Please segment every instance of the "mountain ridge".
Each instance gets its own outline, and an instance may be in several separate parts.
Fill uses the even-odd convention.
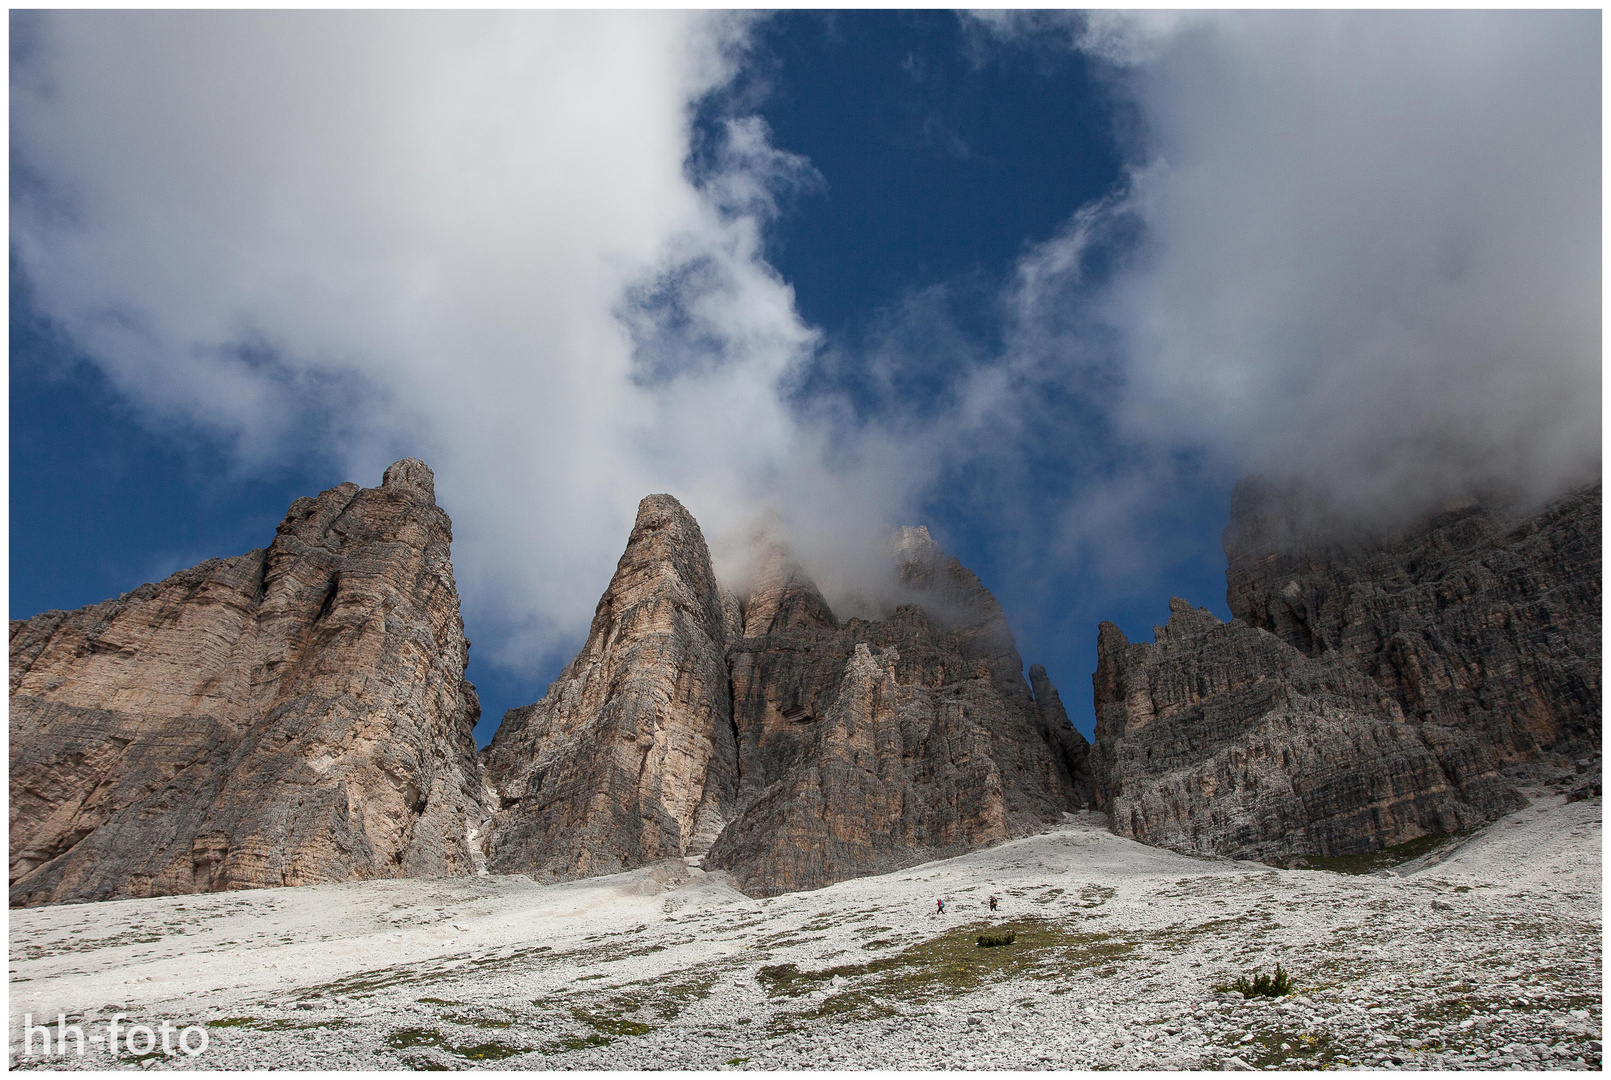
[[[721,871],[753,896],[808,889],[997,844],[1095,806],[1118,834],[1185,851],[1275,861],[1364,852],[1428,835],[1464,831],[1522,805],[1521,779],[1598,794],[1600,490],[1596,483],[1528,516],[1466,506],[1389,537],[1294,541],[1276,526],[1297,512],[1292,495],[1250,482],[1238,488],[1225,536],[1230,623],[1177,599],[1151,642],[1131,642],[1110,622],[1099,629],[1094,746],[1074,729],[1043,667],[1025,666],[996,597],[919,525],[891,537],[898,600],[880,618],[839,618],[785,544],[760,536],[744,582],[719,582],[700,526],[672,495],[646,496],[583,646],[540,701],[507,712],[490,746],[477,754],[470,732],[479,714],[450,556],[452,531],[424,462],[403,459],[372,489],[349,483],[293,502],[269,547],[201,564],[98,605],[11,622],[11,905],[386,877],[516,872],[554,881],[669,861]]]

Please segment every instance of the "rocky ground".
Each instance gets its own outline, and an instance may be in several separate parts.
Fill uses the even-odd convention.
[[[10,1041],[12,1067],[683,1069],[874,1068],[1088,1069],[1307,1068],[1600,1068],[1601,1058],[1601,803],[1537,791],[1534,804],[1467,838],[1396,853],[1400,860],[1295,870],[1181,856],[1112,836],[1092,814],[1038,836],[905,871],[757,901],[735,891],[718,875],[673,863],[605,878],[542,886],[520,876],[377,882],[56,906],[11,912]],[[128,1024],[203,1026],[208,1047],[196,1056],[105,1049],[106,1022],[116,1013]],[[21,1044],[25,1016],[54,1023],[59,1013],[86,1033],[87,1052],[46,1056]],[[1246,999],[1223,986],[1279,963],[1295,984],[1290,996]],[[1013,944],[982,948],[978,934],[1012,929]]]

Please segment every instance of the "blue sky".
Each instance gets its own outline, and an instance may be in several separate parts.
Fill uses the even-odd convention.
[[[266,545],[290,500],[349,479],[374,485],[387,461],[412,453],[430,461],[455,528],[455,555],[486,742],[505,709],[535,701],[579,644],[644,493],[671,490],[704,525],[721,573],[734,580],[767,508],[842,612],[876,584],[879,540],[892,523],[923,522],[1003,600],[1027,663],[1043,663],[1087,735],[1097,621],[1145,638],[1177,594],[1226,617],[1220,537],[1235,479],[1253,472],[1311,484],[1359,518],[1387,522],[1470,493],[1534,502],[1599,476],[1599,13],[950,14],[946,13],[172,13],[12,15],[11,616],[93,603],[207,558]]]

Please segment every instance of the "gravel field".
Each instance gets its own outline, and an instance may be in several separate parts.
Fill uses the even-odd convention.
[[[1601,803],[1537,791],[1532,807],[1389,868],[1294,869],[1181,856],[1114,837],[1090,814],[1046,833],[950,860],[773,899],[751,900],[699,869],[671,863],[605,878],[542,886],[522,877],[373,882],[72,905],[11,911],[10,1061],[19,1068],[991,1069],[1412,1068],[1599,1069],[1601,1060]],[[1224,985],[1281,963],[1296,993],[1249,1000]],[[24,1019],[50,1023],[51,1055],[23,1045]],[[981,932],[1011,929],[1012,944],[981,948]],[[118,1050],[106,1049],[108,1022],[120,1014]],[[170,1021],[171,1056],[155,1033]]]

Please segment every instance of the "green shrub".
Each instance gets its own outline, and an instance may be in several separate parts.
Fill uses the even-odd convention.
[[[1294,992],[1294,987],[1288,972],[1287,974],[1278,962],[1272,975],[1255,973],[1251,979],[1244,975],[1232,983],[1219,985],[1216,989],[1222,991],[1238,991],[1246,998],[1257,996],[1276,998],[1285,996]]]
[[[977,937],[977,946],[989,948],[1014,944],[1017,935],[1014,929],[1005,931],[993,931],[982,934]]]

